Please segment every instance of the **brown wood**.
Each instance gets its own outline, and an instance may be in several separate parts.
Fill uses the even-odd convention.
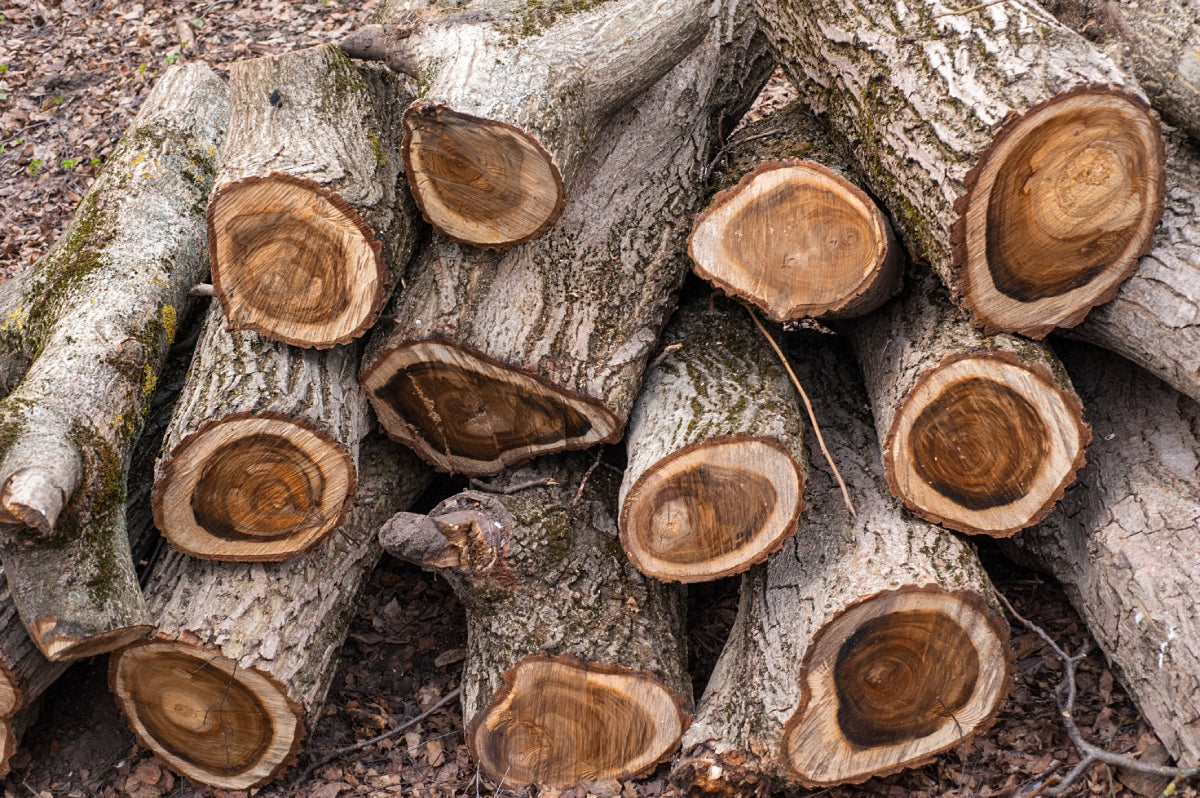
[[[851,514],[816,442],[810,439],[811,478],[806,496],[810,506],[797,532],[766,562],[743,575],[738,615],[683,743],[683,752],[672,777],[691,791],[742,796],[789,788],[854,783],[921,764],[987,730],[1009,689],[1008,627],[993,606],[986,576],[969,545],[948,532],[903,512],[888,490],[863,390],[850,360],[829,337],[809,333],[794,342],[792,361],[811,398],[831,455],[850,490],[857,516]]]
[[[368,439],[363,447],[361,484],[354,505],[338,532],[307,553],[278,564],[201,561],[173,551],[164,556],[145,589],[157,630],[151,639],[121,649],[110,661],[110,686],[140,744],[154,752],[166,766],[197,783],[228,790],[249,789],[276,779],[293,760],[319,715],[358,594],[381,552],[376,535],[380,524],[391,514],[408,506],[428,483],[429,471],[385,439]]]
[[[838,143],[892,214],[912,254],[928,261],[979,325],[989,332],[1006,331],[1041,338],[1054,328],[1075,326],[1092,307],[1108,301],[1148,248],[1161,213],[1164,180],[1162,143],[1157,118],[1116,66],[1097,49],[1032,3],[1017,1],[956,11],[935,0],[907,3],[882,0],[780,4],[763,1],[756,3],[784,69],[816,112],[826,116]]]
[[[794,532],[801,512],[806,474],[803,413],[798,396],[778,360],[742,306],[719,297],[697,296],[681,305],[663,337],[664,354],[649,371],[631,417],[626,443],[629,461],[622,480],[620,498],[620,539],[632,563],[646,574],[665,581],[706,581],[740,572],[763,560]]]
[[[468,653],[462,681],[468,744],[485,777],[512,787],[528,784],[560,786],[582,781],[630,778],[646,772],[672,754],[688,721],[690,686],[686,673],[681,592],[640,574],[625,557],[616,539],[617,477],[606,469],[589,470],[593,458],[575,454],[541,459],[498,478],[503,486],[535,485],[511,494],[468,491],[446,500],[427,516],[399,513],[381,531],[382,544],[391,554],[442,573],[455,589],[468,615]]]
[[[25,339],[17,358],[30,357],[20,382],[0,404],[0,558],[22,619],[40,650],[50,659],[72,659],[104,652],[145,634],[149,623],[130,557],[124,514],[127,469],[131,450],[141,431],[167,350],[189,303],[186,290],[205,274],[203,207],[212,186],[216,152],[228,115],[228,89],[208,66],[198,63],[166,71],[119,142],[58,242],[7,295],[9,321]]]

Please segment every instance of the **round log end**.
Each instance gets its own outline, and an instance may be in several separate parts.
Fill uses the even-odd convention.
[[[890,490],[921,517],[963,533],[1008,537],[1044,518],[1072,482],[1083,463],[1090,432],[1082,419],[1082,407],[1076,395],[1060,388],[1046,369],[1034,369],[1004,351],[950,356],[922,376],[896,413],[885,444],[884,459]]]
[[[298,707],[288,699],[280,684],[257,670],[238,667],[237,663],[207,649],[174,642],[154,641],[136,644],[116,653],[110,662],[109,685],[139,743],[152,751],[171,769],[198,783],[229,790],[247,789],[269,782],[295,759],[304,731]]]
[[[754,303],[776,322],[823,316],[853,309],[840,315],[860,315],[872,311],[898,288],[900,257],[885,216],[864,192],[827,168],[808,160],[765,161],[732,187],[716,195],[708,208],[695,219],[688,250],[697,274],[728,293]],[[861,307],[854,301],[869,293],[873,300]],[[886,284],[882,290],[871,290],[878,284]]]
[[[569,785],[584,781],[631,778],[649,771],[674,751],[690,718],[681,707],[681,698],[651,674],[619,667],[584,663],[569,657],[534,656],[522,660],[504,674],[504,684],[489,707],[476,714],[467,731],[468,745],[485,775],[508,786],[535,784],[552,787]]]
[[[0,718],[0,778],[6,777],[10,770],[10,759],[16,753],[17,745],[17,740],[12,728],[12,719],[7,716]]]
[[[0,662],[0,718],[6,718],[12,715],[22,706],[24,699],[16,677],[5,663]]]
[[[327,348],[353,340],[368,330],[386,299],[389,278],[380,243],[371,229],[343,199],[313,181],[275,172],[265,177],[251,177],[222,185],[214,192],[208,208],[208,238],[214,289],[232,328],[252,330],[272,339],[307,348]]]
[[[444,341],[422,341],[384,352],[359,378],[384,429],[394,438],[414,450],[421,458],[439,470],[471,476],[487,475],[545,453],[586,448],[600,442],[613,442],[620,432],[620,420],[603,406],[485,356]]]
[[[713,580],[743,571],[764,560],[794,532],[803,506],[805,471],[782,444],[772,439],[744,436],[713,438],[679,450],[652,465],[631,488],[620,511],[620,538],[630,560],[641,572],[664,581],[696,582]]]
[[[1104,86],[1083,86],[1055,98],[1006,123],[969,177],[955,228],[954,266],[962,276],[961,292],[977,323],[989,332],[1009,331],[1040,338],[1056,327],[1072,327],[1080,322],[1091,308],[1110,300],[1152,244],[1153,234],[1162,214],[1165,179],[1164,143],[1158,118],[1143,101],[1130,93]]]
[[[252,561],[280,560],[315,546],[342,522],[357,487],[356,470],[349,453],[330,437],[304,421],[276,414],[242,413],[204,424],[175,447],[154,487],[152,502],[156,525],[173,546],[193,556],[206,559]]]
[[[410,188],[424,216],[437,231],[458,242],[485,248],[504,249],[540,236],[559,218],[566,200],[562,177],[551,155],[534,138],[514,126],[494,120],[459,113],[442,105],[418,100],[403,114],[403,158]]]
[[[950,592],[934,586],[882,592],[851,606],[819,631],[802,664],[802,702],[785,727],[781,756],[802,783],[811,787],[858,782],[925,763],[939,753],[961,744],[989,727],[1010,687],[1007,627],[976,593]]]
[[[35,622],[29,630],[31,638],[46,659],[53,662],[68,662],[96,656],[120,649],[150,634],[154,628],[148,624],[138,624],[120,627],[85,636],[64,634],[56,618],[42,618]]]

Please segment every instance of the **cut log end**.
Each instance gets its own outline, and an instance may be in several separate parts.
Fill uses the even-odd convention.
[[[1084,462],[1084,450],[1090,438],[1078,399],[1059,388],[1049,375],[1024,365],[1013,355],[999,352],[950,356],[924,375],[899,409],[889,430],[884,459],[890,488],[911,510],[931,521],[964,533],[1008,537],[1041,519],[1053,507]]]
[[[1009,689],[1008,630],[978,595],[927,587],[880,593],[852,606],[822,629],[806,655],[802,669],[804,700],[787,724],[782,745],[784,759],[804,784],[814,787],[850,782],[856,783],[911,767],[966,741],[989,726]]]
[[[119,649],[145,637],[152,632],[153,627],[147,624],[130,625],[84,636],[67,634],[61,629],[57,618],[42,618],[34,622],[30,629],[31,638],[43,655],[52,662],[62,662],[78,660],[95,656]]]
[[[502,249],[536,238],[546,231],[561,214],[565,201],[564,183],[552,158],[534,138],[510,124],[460,113],[427,101],[417,101],[404,113],[403,157],[410,187],[425,217],[437,231],[459,242],[486,248]]]
[[[1136,96],[1106,87],[1085,86],[1044,103],[1005,125],[994,144],[972,172],[955,231],[955,262],[963,275],[962,294],[977,322],[989,332],[1012,331],[1040,338],[1054,328],[1077,325],[1092,307],[1109,301],[1149,248],[1163,209],[1165,158],[1161,127],[1155,114]]]
[[[357,486],[356,470],[348,453],[332,439],[301,420],[274,414],[238,413],[204,425],[174,448],[154,489],[153,506],[156,525],[175,547],[195,557],[224,560],[278,560],[308,549],[320,542],[342,521]]]
[[[208,213],[208,236],[214,288],[231,325],[298,346],[325,348],[360,337],[370,326],[386,298],[388,275],[380,242],[358,213],[337,195],[311,181],[278,172],[265,177],[250,177],[223,185],[213,194]]]
[[[480,767],[490,778],[511,786],[534,784],[553,787],[587,781],[630,778],[648,771],[674,751],[690,718],[681,708],[682,699],[652,675],[619,667],[584,663],[569,657],[534,656],[522,660],[504,674],[504,685],[490,706],[476,714],[467,732],[468,742]]]
[[[744,571],[776,550],[787,536],[794,533],[803,505],[804,471],[783,445],[771,439],[743,436],[710,439],[674,452],[648,469],[630,491],[621,510],[620,539],[632,563],[643,572],[660,580],[688,582],[707,581]]]
[[[772,319],[780,322],[835,313],[850,306],[878,283],[887,283],[887,289],[870,292],[879,297],[875,306],[894,293],[899,277],[897,247],[882,212],[861,190],[824,166],[809,161],[789,160],[764,162],[733,187],[716,195],[707,210],[697,217],[688,246],[697,274],[731,294],[756,304]],[[868,313],[873,307],[854,308],[856,313]]]
[[[139,742],[158,756],[173,770],[199,783],[230,790],[249,789],[269,781],[294,760],[304,733],[298,711],[275,680],[253,669],[239,668],[237,663],[207,650],[180,643],[155,641],[137,644],[115,654],[110,664],[110,687]]]
[[[487,475],[545,453],[586,448],[600,442],[612,442],[619,433],[621,422],[605,407],[486,357],[445,342],[429,341],[408,344],[385,353],[359,379],[385,430],[439,470],[475,476]]]

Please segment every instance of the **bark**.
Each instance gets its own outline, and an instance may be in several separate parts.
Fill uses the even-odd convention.
[[[189,302],[186,291],[206,274],[203,208],[213,181],[214,159],[228,113],[226,87],[206,65],[196,64],[168,71],[152,91],[57,244],[33,268],[8,310],[3,336],[21,336],[31,361],[18,386],[0,403],[0,515],[5,531],[0,547],[9,584],[23,621],[40,650],[51,659],[71,659],[110,650],[146,633],[149,624],[129,553],[124,517],[125,479],[131,450],[141,430],[176,323]]]
[[[140,744],[154,752],[168,767],[195,782],[227,790],[247,789],[271,781],[293,762],[304,737],[318,719],[360,589],[379,558],[378,528],[391,514],[407,507],[428,484],[428,470],[384,439],[364,443],[362,477],[355,503],[338,532],[310,551],[281,564],[211,562],[194,559],[175,551],[166,555],[153,574],[145,592],[158,629],[150,640],[137,642],[112,656],[109,683]]]
[[[1129,693],[1170,754],[1184,767],[1200,763],[1200,623],[1197,619],[1195,582],[1200,562],[1200,406],[1126,362],[1086,345],[1063,342],[1060,351],[1087,407],[1096,434],[1079,480],[1045,522],[1004,543],[1006,552],[1057,577]]]
[[[410,185],[425,216],[439,232],[461,243],[502,249],[541,236],[557,220],[581,173],[586,157],[612,119],[676,65],[704,36],[709,24],[709,4],[700,0],[613,0],[583,5],[557,0],[547,4],[515,0],[478,0],[471,2],[399,0],[383,4],[374,17],[379,23],[349,35],[341,44],[354,57],[380,59],[419,82],[420,98],[404,115],[404,159]]]
[[[1082,417],[1082,407],[1066,375],[1048,345],[1005,334],[988,337],[978,332],[957,312],[935,280],[928,276],[915,277],[903,295],[878,313],[849,327],[873,409],[891,492],[922,518],[961,532],[1006,537],[1040,520],[1051,510],[1082,465],[1090,433]]]
[[[232,326],[300,346],[326,348],[358,338],[374,323],[413,247],[415,212],[401,179],[400,116],[410,96],[397,77],[377,65],[355,66],[337,46],[330,45],[232,63],[230,68],[231,94],[230,129],[208,215],[213,284]]]
[[[714,21],[707,39],[635,104],[625,109],[598,138],[597,147],[577,176],[576,188],[555,228],[536,242],[500,253],[479,251],[438,236],[421,253],[407,278],[407,290],[388,308],[397,323],[378,329],[368,344],[361,381],[384,428],[438,469],[473,475],[492,473],[537,455],[617,440],[635,398],[646,363],[671,310],[686,269],[685,226],[695,209],[722,119],[738,119],[770,73],[771,64],[746,8],[731,2]]]
[[[156,525],[175,547],[196,557],[232,560],[279,560],[317,545],[340,524],[355,495],[359,442],[368,430],[367,402],[355,378],[360,346],[353,344],[325,350],[300,349],[266,339],[254,332],[228,330],[220,305],[214,302],[209,310],[184,387],[164,439],[162,457],[156,469],[153,505]]]
[[[589,469],[590,458],[580,454],[540,459],[501,478],[509,487],[536,481],[536,485],[509,495],[467,491],[444,502],[426,516],[399,513],[380,532],[389,553],[444,574],[464,604],[468,625],[468,654],[462,681],[468,744],[484,775],[500,784],[560,786],[581,781],[630,778],[647,771],[674,751],[688,719],[685,708],[690,702],[680,590],[641,575],[626,559],[617,541],[617,477],[606,469]]]
[[[665,333],[663,355],[650,370],[633,411],[626,441],[628,460],[620,490],[620,540],[631,561],[645,574],[667,581],[706,581],[740,572],[763,560],[794,532],[801,513],[806,472],[803,415],[796,392],[775,355],[742,307],[716,297],[696,297],[682,305]]]
[[[724,186],[694,222],[688,248],[696,273],[727,293],[750,301],[773,319],[781,322],[807,318],[848,318],[872,312],[899,290],[903,255],[884,213],[861,189],[853,171],[828,139],[829,135],[804,102],[796,100],[787,107],[737,132],[722,152],[726,165],[717,181]]]
[[[1200,218],[1200,150],[1178,131],[1167,131],[1167,163],[1168,183],[1163,220],[1156,232],[1153,249],[1140,260],[1137,272],[1123,285],[1114,300],[1092,312],[1082,324],[1069,332],[1071,336],[1107,348],[1133,361],[1177,389],[1200,402],[1200,243],[1194,232],[1195,219]]]
[[[1054,328],[1079,324],[1090,308],[1109,300],[1148,248],[1162,209],[1163,153],[1158,121],[1134,86],[1099,50],[1032,3],[1021,0],[962,10],[934,0],[903,4],[887,0],[778,4],[760,0],[756,3],[784,69],[818,114],[825,116],[843,151],[857,163],[871,190],[890,210],[911,252],[929,262],[979,326],[990,332],[1009,331],[1040,338]]]
[[[812,471],[807,493],[809,508],[797,534],[766,562],[742,576],[739,612],[683,743],[684,752],[672,776],[692,791],[744,796],[799,784],[812,787],[864,780],[923,763],[987,729],[1010,687],[1007,626],[994,608],[986,576],[970,547],[954,535],[903,512],[888,491],[861,385],[846,354],[829,337],[809,334],[795,346],[794,364],[810,395],[830,452],[853,497],[857,515],[852,515],[815,441],[809,443]]]

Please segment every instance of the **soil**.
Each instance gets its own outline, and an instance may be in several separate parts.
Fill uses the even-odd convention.
[[[278,782],[250,793],[229,793],[196,786],[164,769],[136,743],[108,693],[106,657],[75,665],[46,695],[3,784],[4,796],[169,798],[388,795],[423,797],[518,795],[479,778],[463,744],[461,716],[454,701],[399,735],[333,759],[298,781],[296,775],[334,752],[396,727],[430,707],[456,687],[465,654],[465,623],[455,598],[442,579],[386,558],[366,588],[323,713],[294,771]],[[373,2],[273,0],[0,0],[0,280],[31,264],[52,244],[156,76],[172,62],[203,58],[217,67],[234,60],[332,41],[368,19]],[[861,785],[795,795],[852,796],[1009,796],[1032,791],[1053,774],[1064,774],[1078,758],[1059,722],[1053,692],[1064,667],[1035,636],[1014,623],[1015,685],[992,730],[927,766]],[[1079,673],[1076,721],[1090,740],[1118,752],[1154,756],[1160,746],[1093,646]],[[980,552],[998,587],[1022,613],[1072,652],[1090,642],[1086,629],[1056,585],[1011,565],[986,544]],[[738,580],[730,579],[691,589],[690,641],[698,696],[735,614]],[[664,769],[636,783],[600,783],[564,791],[542,790],[544,798],[678,796]],[[1165,782],[1144,781],[1099,766],[1070,794],[1132,797],[1160,794]],[[777,77],[754,112],[767,113],[790,96],[791,87]],[[444,478],[421,501],[425,510],[462,485]],[[1197,798],[1197,788],[1187,785],[1174,794]]]

